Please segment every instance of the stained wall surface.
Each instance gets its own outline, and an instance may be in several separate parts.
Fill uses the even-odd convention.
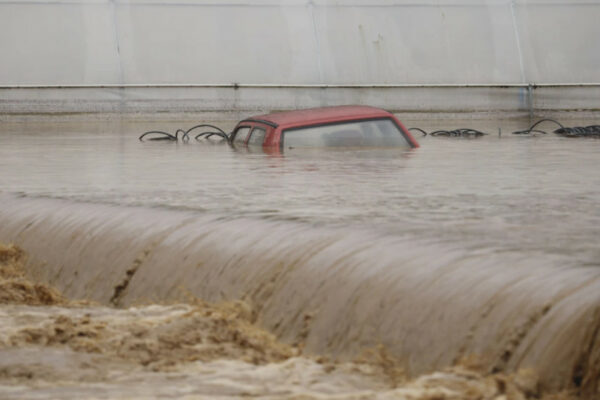
[[[227,1],[203,0],[36,0],[26,1],[0,0],[0,47],[2,54],[0,85],[157,84],[213,84],[218,83],[293,84],[514,83],[556,83],[599,82],[600,66],[600,1],[570,0],[340,0],[231,0]]]

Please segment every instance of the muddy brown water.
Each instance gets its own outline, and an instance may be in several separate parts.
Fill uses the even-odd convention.
[[[600,175],[594,172],[600,160],[599,140],[562,138],[557,136],[515,137],[508,132],[526,127],[528,120],[407,121],[407,125],[429,128],[471,126],[491,133],[480,139],[418,137],[422,148],[409,150],[296,151],[277,155],[213,144],[139,143],[136,136],[148,129],[192,126],[195,122],[148,123],[107,117],[105,121],[6,122],[0,128],[0,242],[15,242],[29,254],[28,276],[56,287],[69,298],[87,299],[115,307],[85,312],[145,322],[143,314],[125,315],[122,306],[167,307],[163,312],[176,319],[180,310],[164,304],[198,297],[211,302],[243,300],[255,313],[255,322],[289,345],[300,345],[306,354],[323,355],[347,362],[365,349],[381,345],[402,365],[409,378],[439,370],[474,355],[489,374],[533,369],[547,390],[573,389],[592,399],[597,395],[600,352],[600,249],[596,239],[600,231]],[[8,326],[21,327],[15,316],[32,314],[30,324],[47,324],[53,311],[6,306],[2,308]],[[43,346],[48,364],[65,357],[85,358],[87,353],[55,355],[53,347]],[[378,390],[380,383],[368,382],[361,390]],[[150,379],[144,369],[132,381]],[[67,308],[66,316],[75,319],[83,317]],[[114,397],[132,395],[115,388]],[[235,121],[220,121],[220,126],[231,127]],[[39,392],[17,392],[35,398]],[[27,351],[25,345],[9,351]],[[573,126],[591,121],[573,121]]]

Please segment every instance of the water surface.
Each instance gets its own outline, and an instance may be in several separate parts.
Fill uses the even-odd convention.
[[[422,147],[414,150],[338,150],[292,151],[279,155],[268,155],[256,150],[234,149],[228,146],[203,143],[176,143],[138,142],[138,135],[148,129],[174,130],[178,127],[189,127],[199,121],[153,123],[110,119],[100,122],[5,123],[0,128],[0,188],[3,192],[120,204],[189,209],[233,218],[242,216],[262,219],[295,220],[314,225],[330,225],[458,243],[468,249],[511,250],[533,255],[539,252],[562,254],[574,265],[599,265],[600,254],[596,239],[600,231],[600,176],[597,172],[600,140],[563,138],[553,134],[530,137],[512,136],[510,131],[527,127],[528,120],[407,121],[407,125],[430,129],[439,128],[475,127],[491,134],[475,139],[425,137],[415,134]],[[216,122],[229,130],[236,121]],[[592,121],[566,121],[568,125],[584,125]]]
[[[0,241],[17,243],[28,252],[27,275],[60,289],[68,298],[90,299],[106,305],[82,309],[22,306],[0,308],[6,340],[0,337],[0,351],[6,355],[0,374],[0,392],[31,398],[74,397],[84,389],[78,382],[65,383],[64,376],[74,376],[68,360],[88,365],[89,352],[106,345],[120,357],[99,360],[96,370],[102,375],[141,364],[128,350],[159,349],[166,343],[158,334],[156,343],[138,338],[139,326],[160,319],[185,328],[187,319],[176,313],[182,306],[121,310],[135,304],[182,302],[194,296],[213,302],[243,300],[253,316],[252,321],[298,351],[349,361],[366,349],[381,346],[412,377],[457,365],[470,356],[478,357],[486,382],[496,379],[486,373],[509,373],[532,367],[546,393],[569,388],[597,396],[599,370],[600,251],[596,239],[600,231],[600,177],[597,173],[599,140],[562,138],[554,135],[514,136],[509,132],[529,126],[526,120],[405,121],[407,125],[426,129],[471,127],[491,133],[476,139],[418,136],[419,149],[307,150],[268,155],[259,149],[233,148],[223,144],[138,142],[138,135],[149,129],[173,130],[194,125],[200,121],[161,123],[110,117],[86,122],[67,118],[44,123],[3,123],[0,128]],[[224,379],[224,392],[271,396],[262,386],[235,388],[249,369],[267,377],[282,394],[297,393],[296,383],[310,378],[323,389],[320,394],[372,390],[385,397],[379,378],[347,386],[345,382],[359,382],[354,375],[343,375],[343,382],[310,359],[268,365],[269,375],[235,358],[230,362],[191,363],[186,359],[173,361],[181,383],[197,381],[197,368],[214,371]],[[103,378],[85,389],[85,396],[130,397],[132,384],[154,379],[158,384],[147,386],[157,397],[186,395],[160,383],[173,378],[142,363],[138,374],[124,375],[123,385],[106,386]],[[72,329],[74,341],[56,350],[42,339],[58,335]],[[79,345],[79,331],[86,333],[89,322],[79,314],[89,315],[103,333]],[[132,348],[124,341],[113,349],[111,321],[125,321],[114,332],[115,337],[133,337]],[[217,393],[211,377],[187,393]],[[216,123],[230,130],[236,121],[221,121]],[[593,121],[563,121],[568,125],[587,125]],[[25,383],[21,375],[30,374],[34,379]],[[292,380],[278,381],[279,372]],[[164,328],[146,330],[152,336]],[[444,386],[436,380],[434,391]]]

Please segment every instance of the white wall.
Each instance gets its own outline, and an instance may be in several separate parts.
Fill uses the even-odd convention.
[[[267,83],[275,84],[472,83],[547,83],[600,82],[600,1],[558,0],[283,0],[30,0],[20,1],[0,0],[0,85],[154,84]]]

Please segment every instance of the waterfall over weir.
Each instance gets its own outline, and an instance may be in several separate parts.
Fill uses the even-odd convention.
[[[181,301],[192,295],[208,301],[243,299],[252,305],[260,323],[287,342],[305,341],[305,351],[344,359],[356,356],[362,349],[382,344],[403,363],[411,375],[442,368],[469,356],[479,356],[490,370],[507,371],[532,367],[539,373],[543,384],[556,389],[580,386],[590,393],[596,393],[600,369],[600,268],[563,268],[560,257],[542,254],[534,259],[510,252],[474,251],[366,231],[323,228],[297,222],[234,218],[174,210],[115,206],[2,195],[0,213],[0,242],[13,242],[29,253],[29,274],[60,289],[69,297],[89,299],[120,306],[149,302]]]

